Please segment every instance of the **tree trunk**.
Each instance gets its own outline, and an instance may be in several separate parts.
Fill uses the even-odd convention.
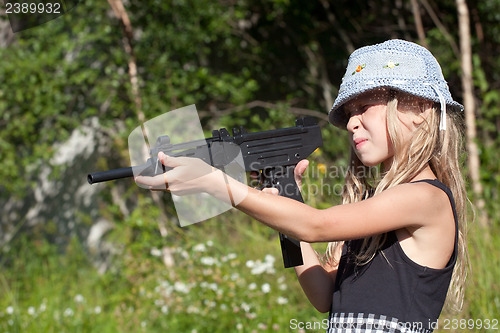
[[[132,90],[132,95],[136,109],[137,117],[143,131],[143,135],[147,142],[148,137],[142,124],[147,120],[142,109],[142,100],[140,92],[136,58],[133,47],[133,29],[127,12],[123,4],[122,0],[107,0],[116,16],[120,21],[122,25],[124,35],[123,40],[124,49],[128,56],[129,77]],[[166,223],[168,219],[165,213],[164,206],[159,194],[156,192],[151,192],[152,199],[159,208],[161,216],[158,222],[158,226],[160,233],[163,237],[166,237],[168,233]]]
[[[417,0],[411,0],[412,10],[415,22],[415,26],[417,31],[418,36],[420,45],[421,45],[426,48],[428,48],[428,46],[426,42],[425,33],[421,19],[420,8]]]
[[[466,132],[466,143],[468,154],[468,161],[469,175],[472,183],[472,187],[480,225],[484,227],[488,224],[486,215],[484,210],[485,206],[484,200],[482,196],[483,190],[480,181],[480,164],[478,147],[476,142],[475,105],[472,72],[473,68],[472,63],[472,55],[470,37],[470,24],[468,7],[465,0],[456,0],[458,15],[462,76],[463,96],[463,101],[465,110]]]

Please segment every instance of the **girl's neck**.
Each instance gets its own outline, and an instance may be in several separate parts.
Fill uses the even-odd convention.
[[[436,179],[436,176],[428,164],[425,168],[412,179],[411,178],[411,182],[427,179]]]

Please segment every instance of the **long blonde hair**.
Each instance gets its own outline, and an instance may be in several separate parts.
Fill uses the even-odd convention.
[[[450,189],[455,201],[458,223],[457,261],[453,273],[446,301],[448,307],[454,310],[458,310],[462,307],[468,263],[468,255],[466,239],[467,221],[467,199],[464,181],[461,174],[461,170],[463,146],[463,120],[458,112],[446,112],[447,126],[445,131],[439,131],[440,111],[439,105],[434,105],[430,113],[414,133],[412,138],[406,143],[402,141],[398,131],[398,104],[403,100],[420,100],[419,107],[424,108],[424,101],[404,93],[393,90],[388,90],[387,119],[387,128],[390,141],[394,150],[394,157],[391,167],[381,173],[373,172],[373,168],[364,166],[351,148],[350,166],[346,175],[342,200],[342,204],[357,202],[365,199],[397,185],[409,182],[428,165],[432,170],[438,179]],[[371,261],[385,241],[387,234],[381,234],[364,239],[361,249],[361,253],[357,254],[357,261],[359,265],[363,265]],[[329,265],[335,266],[334,255],[343,242],[333,242],[328,245],[326,255]]]

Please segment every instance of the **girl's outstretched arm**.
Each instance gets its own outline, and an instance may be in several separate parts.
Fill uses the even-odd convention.
[[[168,183],[168,190],[177,195],[205,192],[221,200],[226,200],[238,209],[268,226],[295,239],[307,242],[339,241],[362,238],[404,228],[416,230],[422,227],[426,230],[419,241],[423,252],[429,244],[425,237],[432,233],[447,232],[452,224],[448,225],[451,209],[447,208],[449,201],[443,191],[426,184],[402,184],[389,189],[369,199],[354,203],[335,206],[325,209],[317,209],[300,202],[285,197],[272,195],[250,187],[224,174],[218,169],[213,170],[204,161],[194,158],[181,157],[173,158],[160,153],[159,157],[163,164],[173,169],[161,175],[153,177],[137,177],[136,181],[146,185],[155,186]]]

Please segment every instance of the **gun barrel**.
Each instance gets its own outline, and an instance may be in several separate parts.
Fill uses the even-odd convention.
[[[87,179],[90,185],[91,184],[123,178],[133,177],[134,173],[133,171],[133,167],[128,167],[124,168],[116,169],[111,170],[93,173],[88,174]]]

